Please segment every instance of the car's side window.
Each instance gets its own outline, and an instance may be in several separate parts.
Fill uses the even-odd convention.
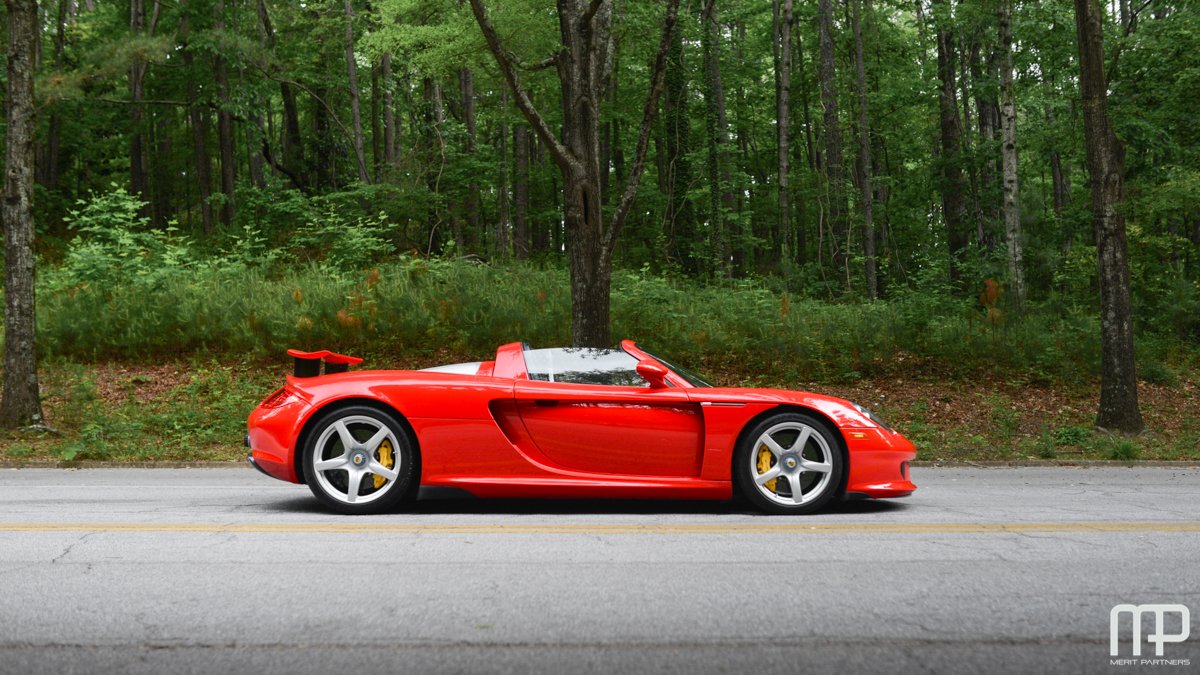
[[[641,387],[649,385],[637,372],[637,359],[621,350],[585,348],[553,348],[528,350],[523,352],[529,379],[537,381]]]

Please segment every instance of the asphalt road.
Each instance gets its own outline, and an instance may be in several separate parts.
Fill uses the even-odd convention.
[[[730,504],[666,502],[422,502],[410,513],[350,519],[323,513],[305,488],[273,481],[247,469],[0,470],[0,673],[717,673],[1200,672],[1200,470],[1180,468],[914,469],[918,493],[905,501],[848,503],[815,518],[766,517]],[[1165,665],[1113,666],[1109,652],[1110,609],[1117,604],[1182,603],[1191,611],[1189,640],[1164,646]],[[1179,614],[1166,613],[1163,635],[1183,632]],[[1121,629],[1121,658],[1131,658],[1128,619]],[[1142,642],[1142,658],[1154,659],[1154,644]],[[1149,616],[1143,634],[1155,632]]]

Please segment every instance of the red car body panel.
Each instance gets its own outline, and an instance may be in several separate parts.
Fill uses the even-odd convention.
[[[269,475],[288,482],[302,482],[295,453],[306,425],[317,412],[340,401],[365,400],[394,409],[409,424],[418,444],[421,486],[459,488],[479,497],[532,498],[672,498],[727,499],[733,495],[732,460],[741,433],[761,415],[783,408],[801,409],[827,418],[842,435],[848,460],[844,491],[878,498],[906,496],[916,489],[906,470],[916,448],[900,434],[877,424],[844,400],[812,393],[786,390],[696,387],[669,368],[665,388],[627,387],[528,380],[520,342],[499,347],[494,361],[483,362],[474,375],[419,371],[358,371],[303,378],[288,377],[287,385],[250,414],[248,439],[254,463]],[[627,340],[621,348],[638,359],[652,358]]]

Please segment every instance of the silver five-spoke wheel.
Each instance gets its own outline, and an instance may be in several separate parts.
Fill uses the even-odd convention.
[[[761,421],[745,438],[736,458],[739,480],[747,497],[765,510],[777,513],[810,513],[824,505],[837,490],[842,470],[842,456],[835,437],[826,424],[808,415],[800,413],[782,413]]]
[[[343,513],[368,513],[380,511],[402,498],[412,473],[412,452],[408,438],[397,420],[382,411],[364,407],[353,407],[334,411],[322,417],[316,424],[305,449],[305,476],[313,492],[323,502]]]

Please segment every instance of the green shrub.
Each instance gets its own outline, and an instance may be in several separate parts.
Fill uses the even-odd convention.
[[[139,292],[156,291],[187,270],[196,258],[192,244],[172,226],[162,229],[150,229],[148,219],[138,212],[146,205],[115,184],[109,193],[93,194],[89,200],[79,200],[78,209],[71,210],[68,220],[79,234],[70,242],[63,263],[44,272],[39,279],[49,291],[84,288],[103,289],[114,287],[137,288]]]
[[[1057,445],[1081,446],[1086,444],[1092,435],[1091,429],[1084,426],[1064,426],[1053,429],[1052,438]]]
[[[1110,445],[1108,451],[1108,458],[1114,460],[1127,461],[1131,461],[1139,459],[1141,455],[1140,449],[1133,441],[1126,439],[1115,439]]]
[[[1156,360],[1146,360],[1138,364],[1138,377],[1147,383],[1166,386],[1175,386],[1178,381],[1176,374],[1161,362]]]
[[[1043,428],[1040,433],[1037,443],[1038,456],[1043,459],[1055,459],[1057,456],[1057,445],[1054,434],[1050,433],[1047,429]]]

